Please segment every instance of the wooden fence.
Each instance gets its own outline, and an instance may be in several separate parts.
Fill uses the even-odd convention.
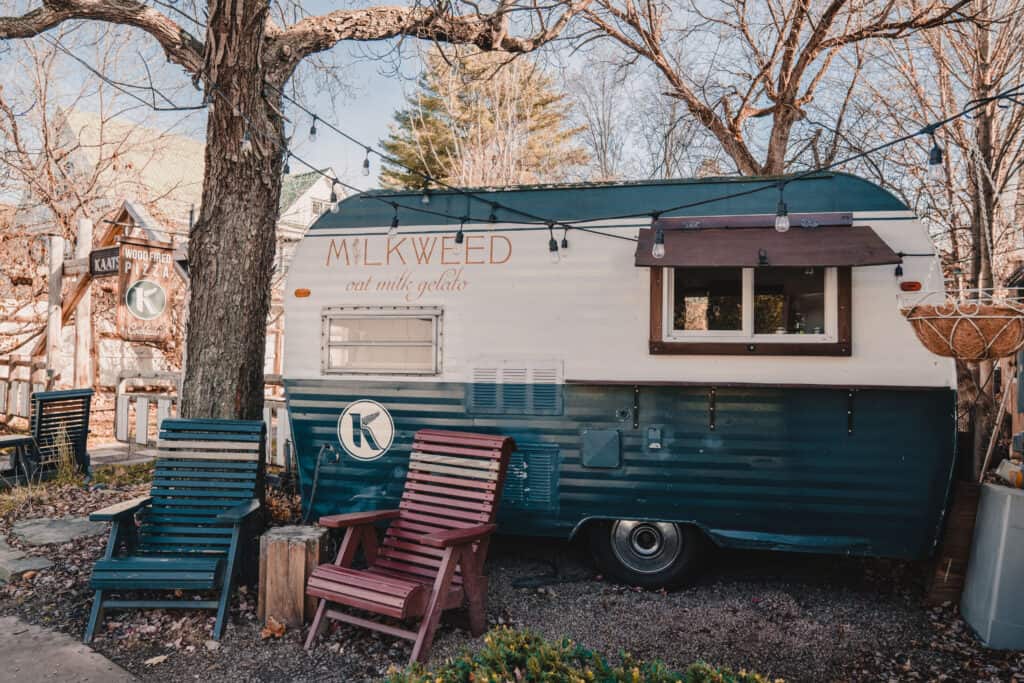
[[[143,448],[155,446],[158,434],[159,426],[163,419],[177,416],[179,399],[178,383],[181,376],[177,373],[157,373],[150,375],[122,376],[118,384],[115,405],[114,431],[116,440]],[[280,379],[275,376],[267,376],[267,396],[264,402],[263,419],[267,426],[266,463],[284,467],[291,445],[290,425],[285,404],[280,392]]]
[[[45,360],[41,357],[34,358],[27,355],[11,355],[9,356],[0,356],[0,419],[7,420],[13,417],[29,418],[31,413],[31,394],[36,391],[43,391],[52,389],[54,376],[47,372]]]

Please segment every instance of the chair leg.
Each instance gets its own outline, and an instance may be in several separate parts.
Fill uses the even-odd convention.
[[[228,580],[222,588],[222,592],[219,601],[216,620],[213,633],[213,639],[217,641],[221,639],[225,625],[232,589],[233,582]]]
[[[97,590],[94,595],[94,598],[84,637],[83,642],[87,644],[92,642],[98,621],[102,618],[103,612],[102,608],[103,594],[103,590]]]
[[[321,628],[326,609],[327,603],[327,599],[320,599],[315,615],[313,620],[304,646],[307,651],[312,649]]]
[[[482,635],[486,629],[486,611],[485,611],[487,583],[483,575],[482,560],[483,556],[478,550],[476,554],[470,549],[463,549],[459,563],[462,568],[462,573],[466,598],[468,605],[469,629],[471,634],[475,637]]]
[[[445,550],[442,558],[439,572],[434,582],[429,604],[419,629],[417,638],[413,646],[410,663],[419,662],[425,664],[429,658],[432,643],[440,618],[443,607],[443,596],[447,593],[456,565],[456,552],[454,548],[450,547]]]

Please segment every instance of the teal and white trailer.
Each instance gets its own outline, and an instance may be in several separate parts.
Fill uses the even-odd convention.
[[[586,532],[606,572],[642,585],[678,582],[693,568],[704,538],[720,546],[915,558],[929,555],[939,537],[955,453],[955,364],[927,353],[897,309],[897,293],[939,269],[926,229],[897,197],[865,180],[845,174],[824,174],[790,182],[783,188],[792,227],[784,233],[774,227],[779,192],[772,179],[712,179],[516,188],[498,191],[432,192],[374,192],[347,198],[312,226],[295,253],[286,284],[284,382],[304,501],[314,516],[390,506],[400,493],[414,431],[428,427],[509,434],[519,444],[503,495],[500,522],[504,532],[568,538]],[[505,207],[561,223],[554,231]]]

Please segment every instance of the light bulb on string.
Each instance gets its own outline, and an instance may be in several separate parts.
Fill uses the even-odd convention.
[[[933,182],[940,183],[945,182],[945,169],[942,149],[938,144],[933,133],[931,133],[932,146],[929,152],[928,167],[928,176]]]
[[[244,154],[249,154],[253,151],[253,146],[250,134],[247,129],[243,134],[242,140],[240,146],[240,151]]]
[[[790,219],[788,213],[788,208],[783,196],[785,183],[781,181],[778,186],[779,190],[779,200],[777,206],[777,210],[774,225],[775,230],[780,233],[786,233],[790,228]]]
[[[492,224],[497,223],[497,218],[496,213],[498,206],[492,203],[490,213],[488,217],[488,222]]]
[[[340,209],[340,204],[338,200],[338,196],[336,190],[337,181],[333,179],[332,186],[330,196],[330,211],[333,215],[339,213]]]
[[[429,192],[430,176],[425,176],[423,188],[423,192],[421,198],[421,203],[424,205],[430,205],[430,190]]]
[[[895,267],[894,273],[895,279],[896,277],[897,284],[902,284],[904,277],[904,273],[902,263],[898,263]]]
[[[283,175],[290,175],[290,153],[286,151],[283,169]]]
[[[369,157],[370,149],[366,147],[366,153],[362,165],[362,176],[370,176],[370,161]]]
[[[665,241],[665,237],[663,228],[657,227],[651,253],[653,258],[658,259],[664,258],[666,254]],[[652,226],[656,223],[661,214],[652,214]]]
[[[465,216],[461,220],[459,228],[455,236],[454,240],[456,244],[461,244],[465,241],[464,229],[464,225],[467,219]]]
[[[560,260],[559,248],[558,243],[553,234],[553,224],[548,223],[549,233],[549,241],[548,245],[549,249],[549,256],[551,264],[558,264]]]
[[[398,203],[392,204],[394,211],[394,215],[391,222],[390,227],[388,231],[388,235],[393,237],[398,234],[399,230]]]
[[[318,135],[317,127],[316,126],[317,118],[314,114],[312,121],[311,126],[309,130],[309,142],[316,142]]]

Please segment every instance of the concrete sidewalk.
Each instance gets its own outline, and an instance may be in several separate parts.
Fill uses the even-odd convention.
[[[68,635],[29,624],[15,617],[0,617],[0,679],[0,683],[26,683],[30,681],[41,681],[87,683],[124,683],[137,680],[122,668]]]

